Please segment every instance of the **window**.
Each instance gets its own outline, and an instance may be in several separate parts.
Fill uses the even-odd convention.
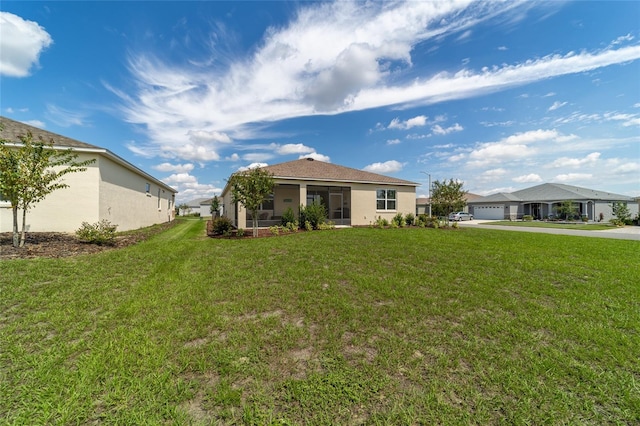
[[[162,189],[158,188],[157,195],[157,207],[159,211],[161,208],[161,190]]]
[[[150,193],[150,184],[148,183],[146,183],[145,190],[146,193]]]
[[[376,192],[376,210],[396,210],[396,190],[392,189],[378,189]]]
[[[259,210],[274,210],[274,195],[270,194],[262,203]]]

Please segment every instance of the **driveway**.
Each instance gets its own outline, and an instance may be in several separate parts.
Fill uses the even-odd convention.
[[[460,226],[511,231],[555,234],[558,235],[567,235],[593,237],[632,240],[640,241],[640,226],[627,226],[619,228],[615,228],[608,230],[596,230],[592,231],[584,230],[578,230],[555,228],[545,228],[510,226],[491,225],[490,222],[500,222],[495,220],[475,220],[471,221],[458,222]]]

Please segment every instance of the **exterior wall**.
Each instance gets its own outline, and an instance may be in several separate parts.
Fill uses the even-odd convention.
[[[98,155],[83,153],[78,156],[78,161],[83,161],[94,158],[96,162],[88,166],[86,171],[66,174],[61,181],[70,186],[68,188],[60,189],[49,194],[46,198],[29,209],[26,216],[27,232],[74,232],[85,222],[93,223],[99,221],[99,198],[96,190],[100,176]],[[13,232],[13,216],[9,203],[0,201],[0,232]],[[22,211],[18,210],[20,230],[22,225]]]
[[[100,176],[99,191],[99,219],[105,219],[118,226],[117,231],[123,231],[135,229],[173,220],[174,216],[174,194],[150,180],[124,167],[105,157],[101,157],[99,161]],[[145,190],[149,183],[149,192]]]
[[[375,184],[365,184],[329,181],[276,180],[276,184],[284,184],[293,186],[276,187],[275,191],[276,197],[274,201],[274,216],[281,216],[288,207],[292,208],[296,217],[299,213],[299,205],[306,203],[307,188],[315,186],[340,187],[350,187],[350,222],[352,226],[361,226],[371,224],[380,216],[390,221],[398,212],[404,215],[410,213],[415,214],[416,208],[416,192],[414,186],[402,186]],[[233,221],[234,225],[247,224],[246,219],[246,209],[238,205],[237,218],[235,207],[231,202],[231,190],[222,196],[224,207],[224,215]],[[396,189],[396,210],[382,211],[376,210],[376,189]]]
[[[377,185],[375,184],[352,184],[351,189],[351,204],[352,208],[351,219],[351,224],[355,226],[368,225],[376,221],[379,216],[390,221],[398,213],[405,215],[409,213],[415,214],[416,206],[415,187],[410,186]],[[396,201],[396,210],[381,211],[376,209],[376,189],[395,189],[397,198]]]

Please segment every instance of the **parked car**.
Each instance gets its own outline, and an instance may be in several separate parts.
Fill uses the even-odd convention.
[[[473,219],[473,215],[470,214],[465,212],[454,212],[449,215],[449,220],[454,221],[474,220]]]

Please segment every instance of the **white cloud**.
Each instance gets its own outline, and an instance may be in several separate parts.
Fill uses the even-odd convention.
[[[538,174],[532,173],[531,174],[523,175],[516,177],[512,179],[514,182],[521,183],[533,183],[540,182],[543,180],[542,179]]]
[[[555,101],[548,109],[548,111],[553,111],[558,109],[562,107],[567,104],[567,102],[563,102]]]
[[[396,145],[401,143],[402,142],[398,139],[389,139],[391,140],[387,140],[386,143],[388,145]]]
[[[11,13],[5,12],[0,12],[0,75],[15,77],[23,77],[28,76],[31,68],[38,65],[39,58],[42,51],[52,44],[53,41],[50,35],[38,23],[24,19]]]
[[[640,58],[640,45],[526,59],[519,63],[488,66],[479,71],[467,69],[406,78],[407,71],[412,69],[412,49],[421,42],[469,32],[475,25],[508,12],[521,12],[532,6],[527,2],[508,2],[494,3],[469,1],[465,2],[336,2],[302,3],[291,22],[266,30],[264,39],[245,56],[231,59],[221,67],[185,66],[186,60],[178,66],[164,63],[150,54],[130,55],[129,68],[135,88],[131,90],[110,88],[123,99],[122,112],[128,122],[143,124],[149,140],[182,157],[178,147],[184,143],[184,135],[199,128],[227,135],[237,143],[242,138],[257,137],[269,123],[290,118],[323,114],[334,114],[391,106],[403,108],[477,96],[556,77],[629,62]],[[415,121],[396,122],[398,126],[407,128],[425,125],[417,116]],[[217,55],[214,47],[209,56]],[[395,70],[389,71],[390,62]]]
[[[299,156],[299,159],[308,158],[312,158],[312,159],[320,161],[329,163],[331,162],[330,157],[325,155],[314,152],[312,153],[307,154]]]
[[[180,164],[172,164],[166,162],[151,167],[156,171],[166,172],[170,172],[183,173],[192,171],[194,169],[194,165],[190,163]]]
[[[542,142],[557,142],[559,138],[565,136],[554,130],[545,130],[540,129],[536,130],[514,134],[496,142],[479,143],[468,155],[469,160],[468,165],[472,167],[480,167],[498,163],[505,161],[518,160],[525,160],[537,154],[539,150],[537,146]]]
[[[371,164],[363,168],[363,170],[371,172],[385,174],[390,173],[394,173],[399,171],[403,169],[403,164],[395,160],[391,160],[381,163],[380,162]]]
[[[554,92],[549,92],[543,96],[543,98],[546,97],[552,97],[556,95],[556,93]]]
[[[401,122],[399,118],[394,118],[387,127],[388,129],[392,129],[407,130],[414,127],[419,127],[427,125],[427,116],[421,115],[409,119]]]
[[[315,152],[316,150],[303,144],[285,144],[280,146],[276,146],[276,151],[279,155],[298,154],[306,154]]]
[[[246,166],[239,167],[237,170],[238,171],[244,171],[256,168],[265,167],[269,165],[266,163],[258,162],[254,162],[256,163],[252,163]]]
[[[554,181],[561,182],[578,182],[588,180],[592,178],[592,174],[582,173],[570,173],[566,174],[562,174],[555,176]]]
[[[196,177],[187,173],[177,173],[161,180],[165,183],[178,190],[176,201],[177,204],[198,198],[208,198],[221,193],[222,189],[210,184],[201,184]]]
[[[498,49],[500,51],[506,51],[509,49],[505,46],[499,46]]]
[[[494,181],[499,179],[503,177],[507,172],[505,169],[501,168],[497,168],[497,169],[486,170],[485,172],[481,173],[479,179],[484,182]]]
[[[562,157],[557,159],[551,163],[548,167],[553,168],[578,168],[582,167],[586,165],[591,165],[595,164],[600,157],[601,154],[598,152],[594,152],[589,154],[583,158],[574,158]]]
[[[84,126],[87,124],[86,119],[87,114],[83,112],[74,111],[60,107],[53,104],[46,104],[46,117],[51,121],[62,127],[69,127],[73,125],[78,126]]]
[[[197,130],[188,130],[187,134],[192,142],[199,143],[216,142],[225,143],[231,143],[231,138],[227,134],[215,131]]]
[[[445,128],[441,127],[441,126],[436,124],[436,125],[432,127],[432,130],[433,134],[440,135],[446,135],[450,133],[455,132],[462,131],[463,127],[457,123],[453,124],[455,125]]]
[[[640,172],[640,163],[636,162],[627,162],[618,166],[611,171],[614,173],[624,174],[631,173],[636,173]]]

